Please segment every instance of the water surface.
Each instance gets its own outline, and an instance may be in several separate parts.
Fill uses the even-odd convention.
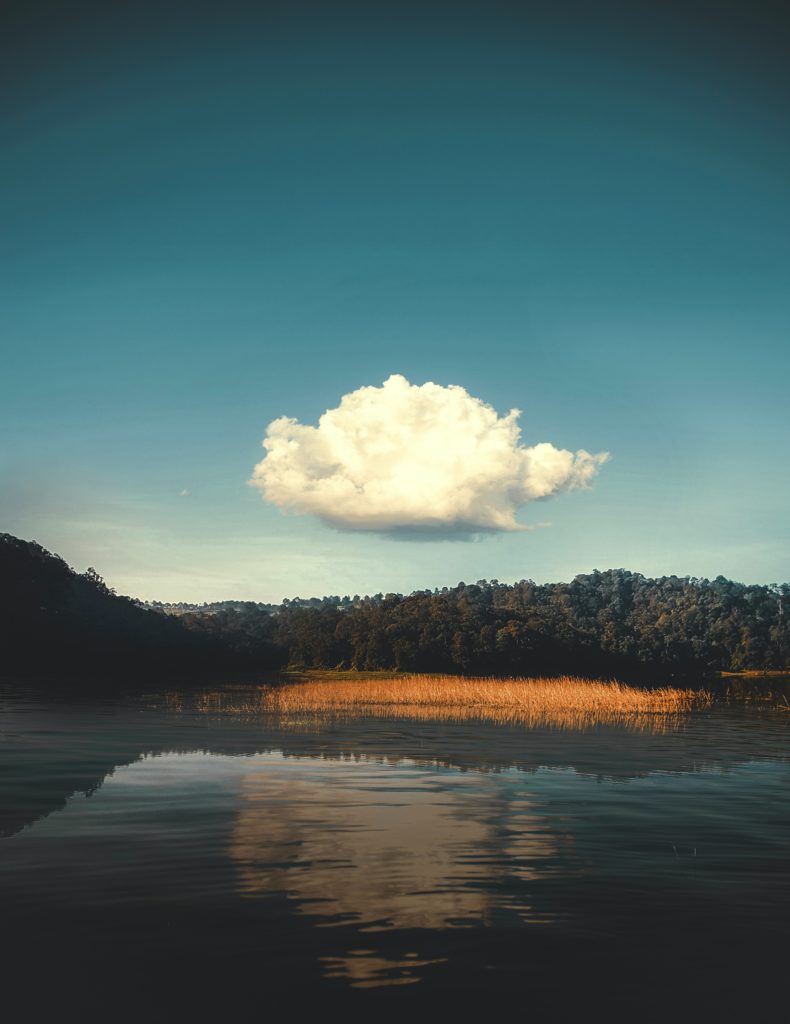
[[[0,702],[0,876],[7,987],[35,1013],[65,1003],[95,1018],[207,1019],[220,1013],[263,1014],[274,1000],[323,1007],[419,1009],[435,1002],[448,1012],[514,995],[533,1019],[562,1020],[580,1012],[646,1019],[770,1019],[770,1000],[781,992],[790,908],[789,715],[780,711],[721,706],[664,723],[529,728],[471,721],[249,717],[200,712],[195,701],[166,693],[68,702],[7,687]]]

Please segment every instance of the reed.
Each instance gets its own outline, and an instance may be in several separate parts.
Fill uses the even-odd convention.
[[[561,713],[565,716],[601,715],[614,716],[640,714],[673,715],[711,706],[712,698],[709,692],[667,686],[656,689],[642,689],[617,682],[590,680],[567,676],[545,679],[502,679],[449,676],[402,676],[397,678],[331,681],[320,679],[261,689],[254,703],[258,711],[285,714],[309,712],[350,712],[411,714],[415,717],[431,717],[429,713],[454,712],[453,717],[466,718],[480,717],[515,718],[539,717]]]
[[[311,679],[279,686],[244,687],[200,693],[194,705],[197,712],[250,718],[260,715],[276,715],[281,727],[320,729],[322,721],[366,717],[394,717],[416,721],[480,721],[506,725],[537,726],[581,730],[609,724],[624,725],[633,730],[663,733],[680,729],[689,711],[710,706],[714,697],[709,692],[675,688],[641,689],[618,682],[598,681],[573,677],[541,678],[474,678],[440,675],[418,675],[397,677],[327,678],[325,674]]]
[[[400,712],[407,708],[453,708],[469,712],[491,709],[524,713],[568,712],[617,714],[646,713],[679,713],[710,705],[713,697],[708,692],[668,687],[644,689],[613,681],[599,681],[566,676],[553,678],[474,678],[443,675],[415,675],[382,679],[330,681],[314,680],[264,689],[260,696],[261,709],[280,713],[385,708]]]

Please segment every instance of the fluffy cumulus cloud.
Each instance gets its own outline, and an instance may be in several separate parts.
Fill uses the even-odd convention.
[[[284,415],[269,424],[263,444],[268,454],[256,466],[250,483],[260,489],[266,499],[282,509],[316,516],[338,528],[372,531],[433,531],[440,532],[513,531],[525,528],[516,519],[517,510],[531,502],[588,485],[609,454],[565,451],[545,442],[529,447],[521,443],[517,408],[503,416],[459,386],[413,385],[401,375],[390,376],[381,387],[365,386],[344,396],[338,406],[322,414],[317,426],[304,425]]]

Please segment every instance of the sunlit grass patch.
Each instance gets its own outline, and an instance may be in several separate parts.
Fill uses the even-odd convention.
[[[668,687],[644,689],[613,681],[599,681],[567,676],[552,678],[474,678],[443,675],[415,675],[382,679],[330,681],[313,680],[267,689],[261,693],[261,702],[268,710],[286,712],[385,707],[400,711],[405,708],[447,707],[478,710],[491,709],[525,712],[567,711],[621,713],[676,713],[709,706],[713,698],[708,692]]]
[[[305,721],[317,717],[395,717],[427,721],[488,721],[502,724],[545,725],[576,729],[620,721],[636,728],[662,731],[690,711],[710,706],[713,697],[709,692],[669,687],[645,689],[613,681],[598,681],[574,677],[497,679],[431,675],[352,679],[309,679],[284,685],[259,687],[243,696],[220,691],[202,694],[197,703],[198,711],[247,715],[275,714],[284,722]]]

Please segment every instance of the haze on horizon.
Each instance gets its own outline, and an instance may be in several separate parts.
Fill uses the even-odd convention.
[[[434,3],[247,4],[51,3],[32,0],[7,6],[0,48],[4,158],[0,171],[3,371],[0,385],[0,530],[37,541],[81,570],[92,564],[118,591],[147,599],[195,601],[409,591],[481,579],[564,581],[596,568],[770,582],[790,579],[789,375],[790,271],[790,15],[770,2],[681,5],[498,3]]]

